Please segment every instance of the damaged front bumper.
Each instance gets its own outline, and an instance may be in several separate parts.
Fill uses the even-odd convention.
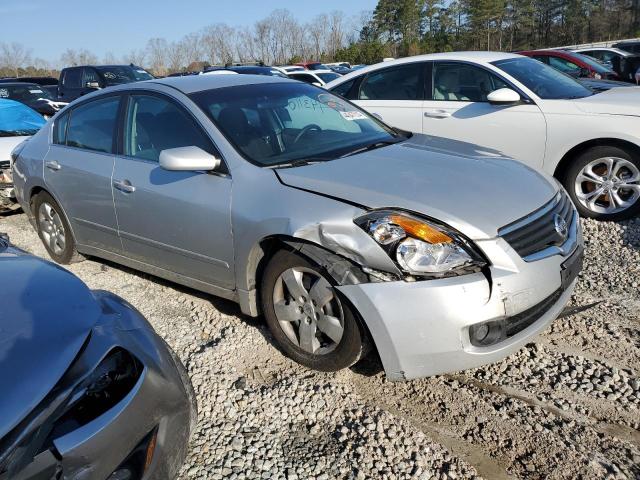
[[[487,272],[429,281],[407,282],[401,281],[338,286],[363,318],[373,338],[387,375],[392,380],[404,380],[464,370],[501,360],[518,349],[547,327],[560,313],[570,298],[576,282],[576,278],[564,279],[562,271],[566,262],[581,255],[582,243],[580,236],[574,249],[568,256],[556,255],[533,262],[525,262],[500,238],[477,242],[481,249],[491,255],[492,265]],[[484,340],[477,341],[485,333]]]
[[[10,162],[6,161],[0,161],[0,213],[12,211],[19,209],[20,205],[17,201],[11,173]]]

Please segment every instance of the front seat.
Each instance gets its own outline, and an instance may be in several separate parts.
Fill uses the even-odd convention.
[[[256,158],[263,158],[273,155],[272,147],[268,144],[268,134],[262,135],[260,131],[249,123],[246,115],[242,109],[238,107],[227,107],[222,109],[218,116],[218,124],[225,134],[231,138],[234,143],[250,156]]]
[[[439,72],[435,80],[434,96],[434,100],[465,101],[469,101],[469,98],[459,93],[459,89],[458,72],[451,70],[444,70],[446,71]]]

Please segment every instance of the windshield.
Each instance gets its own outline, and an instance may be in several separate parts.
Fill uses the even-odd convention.
[[[53,98],[47,91],[42,89],[39,85],[33,84],[11,85],[6,85],[0,84],[0,98],[6,98],[22,102],[31,102],[40,99],[44,99],[53,100]]]
[[[316,73],[316,75],[326,83],[328,83],[338,78],[342,76],[336,73]]]
[[[189,96],[212,120],[226,137],[245,158],[261,166],[273,166],[308,161],[321,161],[332,160],[364,148],[378,146],[403,140],[391,130],[356,107],[340,98],[307,84],[288,82],[284,83],[264,83],[223,88],[194,93]]]
[[[17,136],[27,136],[35,134],[46,122],[43,117],[28,107],[18,102],[7,100],[0,100],[0,137]]]
[[[597,72],[603,74],[612,73],[612,70],[607,67],[591,57],[578,53],[573,53],[574,56],[591,67]]]
[[[95,67],[104,79],[107,86],[129,83],[133,82],[153,79],[153,76],[140,67],[122,66],[100,66]]]
[[[523,57],[519,58],[511,58],[494,62],[494,65],[519,81],[526,86],[542,99],[569,99],[582,98],[593,95],[592,91],[582,85],[574,79],[550,67],[543,63],[528,57]]]

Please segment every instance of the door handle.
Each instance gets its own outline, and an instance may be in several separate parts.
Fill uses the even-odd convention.
[[[61,169],[61,165],[58,162],[54,161],[47,161],[45,164],[46,167],[51,170],[56,171],[60,170]]]
[[[451,113],[444,110],[434,110],[432,111],[425,111],[424,114],[425,117],[434,118],[447,118],[451,117]]]
[[[115,188],[125,193],[131,193],[135,192],[135,187],[131,185],[131,183],[127,180],[114,180],[113,183],[114,188]]]

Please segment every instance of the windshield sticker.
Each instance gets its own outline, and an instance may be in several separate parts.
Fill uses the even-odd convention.
[[[0,89],[0,98],[9,98],[9,91],[6,89]]]
[[[340,111],[341,116],[346,120],[351,121],[359,120],[363,120],[367,119],[366,115],[359,111]]]
[[[144,70],[136,70],[137,73],[139,73],[143,74],[148,73]]]
[[[35,90],[29,90],[29,92],[35,94],[39,93],[43,93],[43,91],[38,89],[33,89]]]

